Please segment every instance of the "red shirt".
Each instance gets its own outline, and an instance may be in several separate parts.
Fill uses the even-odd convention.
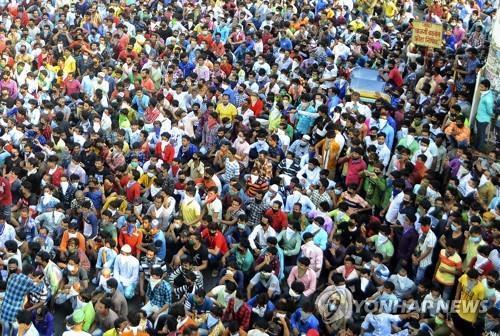
[[[80,93],[80,90],[81,86],[79,81],[75,79],[72,79],[74,80],[64,82],[64,87],[66,91],[66,95],[70,96],[73,94]]]
[[[175,150],[173,146],[173,145],[169,142],[164,148],[162,152],[162,143],[161,141],[156,144],[155,149],[155,156],[161,158],[163,162],[165,162],[171,164],[175,156]]]
[[[255,113],[253,114],[257,117],[259,117],[263,110],[264,106],[262,100],[258,99],[255,103],[255,104],[250,106],[250,109]]]
[[[2,176],[0,176],[0,206],[10,206],[12,205],[12,201],[11,186],[9,180]]]
[[[360,159],[356,160],[349,158],[348,163],[348,172],[345,181],[346,185],[353,184],[353,183],[358,185],[359,186],[361,184],[362,180],[360,173],[365,170],[367,166],[364,160]]]
[[[207,227],[206,229],[203,230],[201,234],[202,238],[206,241],[208,249],[212,249],[219,248],[219,252],[222,256],[223,255],[228,251],[228,248],[226,240],[223,234],[219,231],[218,231],[212,236],[209,231]]]
[[[120,249],[123,245],[128,244],[131,248],[131,254],[136,256],[137,252],[137,245],[143,242],[142,241],[143,236],[142,232],[136,229],[134,231],[130,236],[127,232],[127,227],[126,225],[119,231],[118,242]]]
[[[134,181],[126,187],[126,197],[128,202],[133,202],[135,198],[140,198],[141,192],[140,184]]]
[[[288,225],[287,216],[283,211],[279,210],[275,213],[272,208],[269,208],[265,213],[266,216],[270,216],[271,218],[271,225],[276,232],[280,232],[281,230],[286,229]]]
[[[61,178],[64,173],[64,169],[62,167],[58,166],[57,166],[56,170],[51,175],[51,181],[53,185],[59,187],[60,185]]]
[[[402,87],[404,82],[400,72],[399,73],[399,69],[396,67],[395,67],[389,72],[388,76],[398,88]]]

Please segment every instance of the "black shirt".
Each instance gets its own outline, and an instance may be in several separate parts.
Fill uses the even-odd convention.
[[[200,246],[197,251],[192,247],[188,246],[187,248],[186,246],[187,252],[187,254],[190,255],[193,261],[193,265],[197,266],[201,266],[203,262],[203,261],[208,260],[208,250],[206,246],[202,244]]]

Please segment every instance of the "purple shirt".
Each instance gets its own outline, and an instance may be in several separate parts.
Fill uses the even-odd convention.
[[[7,81],[1,80],[0,83],[0,90],[8,90],[10,98],[12,99],[16,99],[18,95],[18,89],[16,81],[12,80],[13,79],[8,79]]]

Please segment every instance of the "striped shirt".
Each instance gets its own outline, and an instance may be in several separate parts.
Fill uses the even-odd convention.
[[[225,172],[223,176],[222,175],[222,180],[226,182],[229,182],[231,178],[235,177],[239,177],[240,173],[240,166],[237,160],[230,161],[229,158],[226,158],[225,163]]]
[[[462,266],[462,260],[460,256],[456,253],[449,257],[446,254],[446,249],[441,249],[439,257],[439,264],[437,268],[437,271],[435,275],[436,280],[441,284],[446,286],[450,286],[454,285],[456,275],[440,271],[441,267],[447,270],[454,271],[461,270]]]

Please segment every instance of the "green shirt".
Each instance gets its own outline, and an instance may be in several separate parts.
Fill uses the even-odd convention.
[[[370,236],[369,241],[375,243],[376,251],[376,252],[381,254],[385,257],[383,258],[386,259],[391,258],[394,254],[394,247],[392,243],[388,238],[386,242],[385,242],[381,244],[377,241],[379,241],[379,235],[375,235],[371,237]]]
[[[238,253],[237,247],[240,245],[236,244],[235,245],[231,250],[232,254],[235,256],[238,267],[242,272],[248,272],[251,268],[254,262],[254,258],[249,248],[244,255],[239,252]]]
[[[95,317],[95,311],[92,303],[91,301],[87,303],[82,307],[82,309],[85,317],[84,318],[83,330],[88,332],[94,321]]]

